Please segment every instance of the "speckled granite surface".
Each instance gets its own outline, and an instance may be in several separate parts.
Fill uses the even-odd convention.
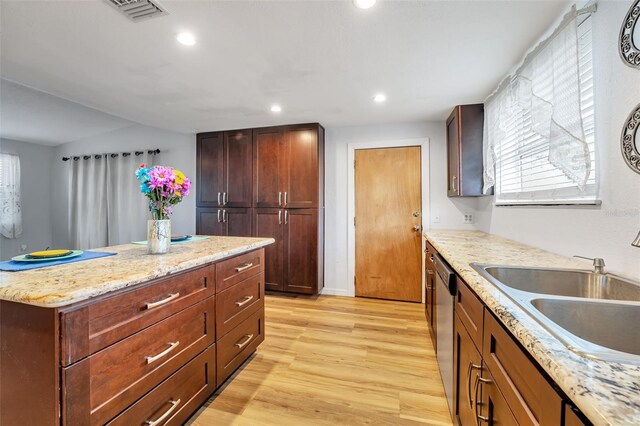
[[[572,352],[495,286],[485,279],[468,264],[472,262],[511,265],[592,269],[591,262],[565,257],[503,238],[477,231],[432,230],[425,233],[427,239],[495,314],[589,419],[596,425],[640,425],[640,365],[624,364],[584,358]],[[637,323],[629,327],[638,327]]]
[[[171,246],[170,253],[162,255],[148,255],[146,246],[129,244],[91,250],[117,252],[114,256],[21,272],[0,272],[0,299],[47,307],[59,307],[91,298],[106,293],[170,274],[229,257],[271,244],[275,240],[268,238],[221,237],[211,236],[204,240]]]

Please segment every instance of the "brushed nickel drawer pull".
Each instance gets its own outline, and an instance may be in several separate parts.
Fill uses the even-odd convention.
[[[169,348],[154,356],[149,356],[145,357],[146,359],[147,364],[150,364],[165,356],[175,349],[179,344],[181,342],[177,341],[175,342],[169,342]]]
[[[252,295],[247,295],[249,296],[245,296],[244,300],[235,302],[235,304],[239,307],[243,306],[252,300],[255,297]]]
[[[222,205],[221,200],[221,192],[218,192],[217,195],[217,200],[218,206],[221,206]]]
[[[245,346],[253,339],[254,335],[253,334],[249,334],[244,336],[247,339],[243,342],[241,343],[237,343],[234,345],[240,349],[241,349]]]
[[[228,201],[227,193],[225,192],[223,192],[222,200],[223,202],[223,206],[226,206]]]
[[[287,193],[285,190],[284,195],[284,206],[287,206],[288,203],[287,198]]]
[[[171,406],[165,413],[156,420],[155,421],[151,421],[149,420],[145,421],[145,424],[151,426],[155,426],[161,424],[176,408],[180,403],[182,399],[177,399],[179,400],[171,400],[168,402],[172,405]]]
[[[253,263],[245,263],[244,265],[236,267],[235,270],[237,272],[241,272],[246,270],[252,267],[253,265]]]
[[[145,306],[145,309],[152,309],[167,303],[179,297],[181,293],[177,292],[179,293],[174,293],[169,295],[167,298],[160,300],[156,302],[147,303]]]
[[[282,205],[282,192],[278,192],[278,204],[280,208]]]

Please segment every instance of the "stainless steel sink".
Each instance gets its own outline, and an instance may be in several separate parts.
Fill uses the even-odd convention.
[[[533,293],[572,297],[632,301],[640,301],[640,286],[622,278],[609,274],[596,274],[590,271],[515,267],[499,266],[484,266],[480,272],[491,281],[495,280],[504,285],[518,290]]]
[[[610,274],[601,274],[583,270],[559,269],[497,265],[486,265],[471,263],[472,267],[531,315],[537,321],[571,350],[583,356],[633,364],[640,364],[640,327],[635,326],[640,323],[640,283]]]
[[[640,304],[625,304],[582,300],[541,298],[530,300],[532,306],[554,324],[549,328],[565,345],[587,356],[602,358],[615,359],[621,361],[634,361],[640,354],[640,327],[635,326],[640,323]]]

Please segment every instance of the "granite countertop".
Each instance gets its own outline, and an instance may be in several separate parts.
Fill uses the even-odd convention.
[[[595,425],[637,425],[640,420],[640,365],[625,364],[585,358],[571,351],[548,332],[534,319],[510,299],[498,288],[484,278],[470,266],[471,262],[490,264],[570,268],[592,270],[591,262],[565,257],[503,238],[478,231],[431,230],[424,234],[427,239],[530,353],[565,393]]]
[[[113,252],[118,255],[37,269],[15,272],[0,272],[0,300],[4,300],[51,308],[64,306],[127,287],[246,252],[271,244],[275,241],[270,238],[224,237],[210,236],[203,240],[171,246],[170,252],[163,255],[148,255],[146,245],[127,244],[91,250]]]

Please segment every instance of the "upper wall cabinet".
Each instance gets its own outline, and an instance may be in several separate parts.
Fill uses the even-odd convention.
[[[255,129],[253,134],[255,151],[254,158],[254,207],[313,208],[322,207],[323,179],[322,172],[323,168],[318,166],[322,163],[324,130],[319,124],[305,124],[280,127]]]
[[[456,106],[446,121],[447,131],[448,178],[448,187],[447,196],[452,197],[480,196],[487,195],[482,193],[483,179],[483,138],[484,108],[483,104]]]
[[[251,207],[253,163],[252,129],[224,132],[202,133],[197,135],[197,207],[215,207],[219,206],[232,207]]]

